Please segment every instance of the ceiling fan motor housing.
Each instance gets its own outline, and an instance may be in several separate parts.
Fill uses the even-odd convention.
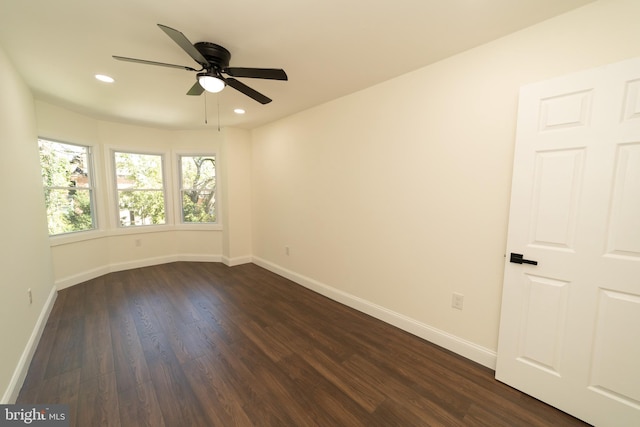
[[[207,42],[199,42],[194,44],[194,46],[207,60],[212,66],[221,70],[226,68],[229,66],[231,55],[229,51],[223,47],[213,43]]]

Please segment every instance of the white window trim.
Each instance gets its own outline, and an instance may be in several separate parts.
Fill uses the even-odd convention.
[[[102,145],[102,150],[98,149],[99,146],[87,143],[70,143],[42,136],[39,138],[61,143],[91,147],[91,165],[93,173],[94,207],[94,218],[96,229],[55,235],[49,237],[50,246],[53,247],[116,236],[177,231],[223,231],[223,211],[221,207],[221,194],[223,189],[220,185],[220,168],[216,167],[216,178],[217,223],[206,224],[202,223],[182,223],[180,211],[181,207],[178,199],[180,183],[179,156],[205,155],[210,156],[215,156],[217,167],[221,161],[221,156],[216,151],[196,150],[147,150],[114,145]],[[142,154],[154,154],[163,156],[163,175],[165,194],[165,224],[127,227],[119,226],[119,216],[114,157],[115,151]]]
[[[97,181],[98,172],[95,159],[96,150],[94,145],[87,143],[80,143],[63,141],[55,138],[51,138],[44,136],[38,136],[38,140],[44,140],[55,143],[87,148],[87,162],[89,169],[89,185],[88,189],[90,193],[91,214],[93,227],[87,230],[82,230],[50,235],[49,236],[50,240],[56,240],[60,239],[71,240],[83,240],[92,235],[100,232],[100,228],[101,224],[99,212],[98,194],[98,179]],[[44,192],[45,187],[42,186]],[[38,146],[38,153],[40,152]]]
[[[175,228],[178,230],[188,230],[192,231],[199,230],[205,231],[210,230],[223,230],[221,204],[220,193],[220,170],[219,166],[220,160],[220,156],[216,151],[196,150],[172,150],[172,155],[174,168],[172,172],[175,179],[173,188],[176,196],[173,200],[173,209],[175,213]],[[215,158],[216,162],[216,187],[215,191],[216,209],[216,223],[185,223],[182,218],[181,193],[181,183],[182,175],[180,158],[183,156],[211,156]]]
[[[104,146],[107,153],[108,163],[107,172],[110,178],[107,180],[109,188],[108,189],[112,203],[109,204],[109,219],[110,217],[109,229],[116,234],[133,234],[143,232],[152,232],[167,231],[174,223],[173,213],[171,200],[173,200],[173,185],[169,184],[172,180],[168,171],[172,169],[169,151],[149,150],[117,146]],[[115,157],[116,152],[146,155],[156,155],[161,157],[162,173],[164,197],[165,220],[165,224],[140,225],[124,226],[120,225],[119,206]]]

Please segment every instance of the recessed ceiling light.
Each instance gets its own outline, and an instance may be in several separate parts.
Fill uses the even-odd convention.
[[[245,114],[245,110],[240,108],[236,108],[235,110],[234,108],[234,112],[237,114]]]
[[[97,79],[103,82],[109,83],[113,83],[115,81],[112,77],[105,75],[100,74],[96,74],[95,77]]]

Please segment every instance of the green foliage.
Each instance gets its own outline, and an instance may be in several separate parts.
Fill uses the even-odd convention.
[[[88,230],[95,228],[92,213],[91,194],[87,164],[87,148],[83,147],[44,140],[39,140],[41,170],[47,211],[49,234],[53,235]]]
[[[216,222],[216,215],[213,200],[213,192],[198,199],[194,203],[192,198],[187,192],[183,192],[182,205],[183,217],[183,221],[187,223],[212,223]]]
[[[69,210],[65,214],[65,219],[74,231],[85,230],[93,229],[93,219],[91,213],[91,205],[90,192],[87,190],[75,190],[75,194],[71,198],[71,205]]]
[[[121,221],[121,225],[125,226],[136,225],[156,225],[165,223],[165,212],[164,195],[162,191],[119,191],[119,205]]]
[[[165,206],[162,171],[162,157],[158,155],[127,153],[115,152],[116,171],[118,183],[118,194],[120,214],[120,221],[122,226],[165,224]]]

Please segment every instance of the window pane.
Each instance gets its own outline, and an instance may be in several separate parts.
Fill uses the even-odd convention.
[[[80,189],[67,190],[55,189],[45,189],[45,196],[46,201],[49,231],[50,235],[89,230],[93,229],[93,218],[91,208],[91,194],[90,190]]]
[[[162,157],[159,155],[125,153],[115,152],[115,161],[117,180],[117,187],[119,190],[126,189],[154,189],[159,190],[163,189],[162,166]]]
[[[92,210],[93,195],[90,168],[90,152],[89,147],[38,139],[42,180],[44,189],[49,231],[50,235],[89,230],[96,228]]]
[[[161,224],[165,224],[165,210],[164,195],[163,191],[118,191],[119,207],[119,216],[121,226],[135,226]]]
[[[118,194],[119,218],[121,226],[136,226],[165,224],[165,199],[163,182],[162,155],[115,152],[114,154]]]
[[[211,156],[207,157],[201,156],[182,156],[181,160],[182,172],[182,188],[197,189],[204,189],[213,190],[215,187],[215,158]]]
[[[39,144],[41,165],[42,171],[43,185],[47,187],[79,187],[90,188],[89,166],[88,162],[87,147],[79,146],[39,139]]]
[[[216,184],[215,163],[215,156],[181,156],[181,186],[182,218],[184,223],[216,223],[215,195]]]
[[[182,191],[182,213],[184,222],[193,223],[205,223],[216,222],[215,203],[214,193],[206,190],[199,191],[193,190],[195,191]]]

